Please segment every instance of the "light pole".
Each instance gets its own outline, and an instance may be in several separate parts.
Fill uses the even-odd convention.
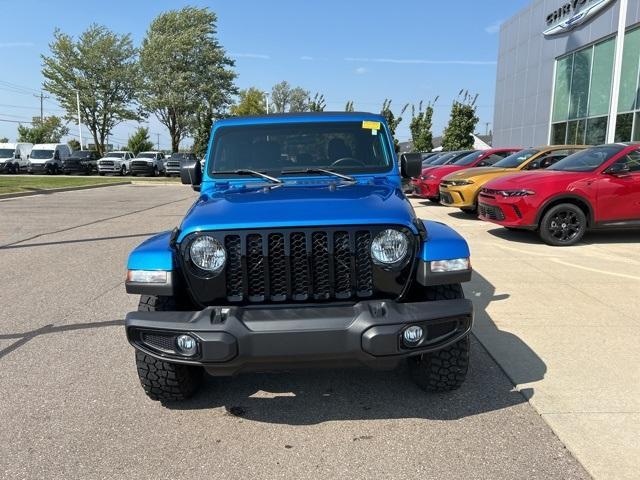
[[[269,93],[266,92],[265,94],[266,106],[266,113],[269,114]]]
[[[79,90],[76,90],[77,108],[77,117],[79,133],[80,149],[82,152],[83,148],[82,128],[81,126],[80,107],[80,103]]]

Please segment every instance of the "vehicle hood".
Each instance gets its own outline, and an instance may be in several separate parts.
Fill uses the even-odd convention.
[[[99,161],[105,160],[114,161],[121,161],[124,159],[121,157],[114,157],[106,156],[101,158],[100,157]]]
[[[414,223],[415,215],[413,208],[397,186],[385,183],[379,184],[347,184],[333,188],[326,184],[302,186],[286,185],[273,188],[234,188],[221,191],[203,192],[191,208],[182,222],[179,240],[190,233],[198,231],[264,228],[303,227],[337,225],[400,225],[405,226],[416,232]]]
[[[452,173],[444,177],[444,180],[458,180],[463,179],[467,180],[472,179],[479,179],[490,178],[516,172],[516,169],[512,169],[489,167],[472,167],[474,168],[469,168]]]
[[[29,161],[33,164],[39,164],[48,162],[53,161],[53,158],[36,159],[30,158]]]
[[[0,157],[0,162],[4,162],[6,161],[13,160],[13,157]]]
[[[462,170],[466,169],[469,167],[454,165],[445,165],[435,168],[427,174],[436,176],[437,179],[440,179],[452,173]]]
[[[538,170],[534,171],[517,173],[498,178],[487,183],[484,187],[499,190],[509,190],[525,188],[534,190],[538,187],[542,186],[546,189],[550,188],[555,191],[557,187],[568,185],[590,176],[591,172],[571,172],[555,171]]]

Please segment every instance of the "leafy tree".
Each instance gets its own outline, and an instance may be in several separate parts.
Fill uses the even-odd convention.
[[[67,143],[71,151],[76,151],[81,150],[81,146],[79,141],[75,139],[69,139]]]
[[[141,98],[141,102],[145,111],[153,113],[169,131],[172,151],[178,151],[180,142],[190,133],[203,136],[206,128],[212,124],[215,117],[225,112],[232,102],[232,98],[237,92],[234,82],[236,75],[232,68],[234,64],[217,40],[216,15],[207,8],[187,7],[162,13],[153,20],[143,41],[140,53],[140,63],[144,81]]]
[[[10,140],[6,137],[1,137],[0,139],[0,143],[8,143],[9,141]]]
[[[61,118],[56,116],[45,117],[42,122],[39,117],[34,117],[31,127],[23,125],[18,125],[18,142],[26,142],[35,144],[42,143],[59,143],[61,138],[68,134],[69,130],[63,122]]]
[[[276,113],[295,112],[302,112],[308,110],[307,100],[309,96],[309,92],[300,87],[292,88],[287,81],[283,81],[273,86],[271,95],[272,103],[271,109]]]
[[[316,93],[313,98],[313,99],[309,97],[307,101],[308,110],[312,112],[321,112],[325,110],[326,106],[324,95]]]
[[[444,131],[442,147],[444,151],[464,150],[473,148],[474,142],[473,134],[479,119],[476,115],[476,102],[479,95],[472,96],[466,91],[461,91],[457,99],[453,102],[450,119],[448,124]]]
[[[230,110],[231,115],[237,116],[256,115],[261,115],[266,114],[265,96],[265,92],[253,87],[239,91],[239,99],[238,103],[232,106]]]
[[[42,73],[45,78],[44,88],[53,95],[66,112],[66,117],[69,121],[77,115],[76,91],[80,94],[81,121],[88,127],[99,154],[103,154],[105,150],[105,139],[116,125],[126,120],[136,120],[140,118],[139,112],[133,107],[138,85],[137,52],[133,45],[129,34],[119,35],[100,25],[92,24],[76,40],[57,29],[54,33],[54,39],[50,46],[50,56],[42,55],[43,65]]]
[[[143,151],[153,150],[154,146],[153,142],[149,140],[149,135],[148,128],[140,127],[128,138],[127,149],[135,155]]]
[[[348,112],[353,112],[354,110],[354,102],[352,101],[347,101],[346,105],[345,106],[345,111]]]
[[[391,109],[391,100],[385,99],[383,103],[382,109],[380,113],[385,119],[388,125],[393,138],[395,151],[399,152],[400,149],[398,140],[395,136],[396,129],[402,120],[402,116],[408,107],[408,103],[402,108],[399,116],[397,118],[394,114]]]
[[[438,99],[437,96],[433,103],[429,102],[425,110],[423,112],[423,101],[419,103],[418,109],[416,114],[415,106],[412,106],[412,117],[410,125],[410,129],[412,136],[413,150],[416,152],[430,152],[433,148],[432,120],[434,108],[434,106]]]

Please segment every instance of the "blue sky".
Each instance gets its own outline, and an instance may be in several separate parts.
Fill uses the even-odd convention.
[[[131,33],[137,45],[141,41],[150,22],[159,12],[187,5],[207,6],[218,14],[218,30],[220,43],[236,61],[239,88],[254,86],[266,90],[282,79],[326,96],[328,110],[343,110],[346,100],[353,100],[357,110],[378,112],[385,97],[392,99],[395,111],[405,104],[431,100],[439,96],[434,121],[434,133],[439,135],[447,122],[451,102],[462,88],[478,94],[479,131],[484,133],[486,122],[492,122],[499,24],[527,4],[529,0],[460,0],[456,1],[404,0],[389,2],[374,0],[326,0],[315,2],[297,0],[231,0],[182,2],[178,0],[68,1],[0,0],[4,20],[0,35],[1,81],[21,86],[17,89],[0,82],[0,119],[18,121],[39,115],[39,99],[34,97],[42,82],[40,55],[46,52],[56,26],[75,37],[94,21],[121,33]],[[123,144],[137,123],[129,122],[116,127],[113,133],[114,144]],[[169,148],[169,138],[164,127],[151,117],[146,123],[154,134],[160,132],[160,148]],[[0,136],[15,139],[17,124],[0,120]],[[408,112],[397,133],[401,141],[409,138]],[[45,100],[45,114],[62,114],[54,99]],[[77,126],[70,125],[71,132],[77,136]]]

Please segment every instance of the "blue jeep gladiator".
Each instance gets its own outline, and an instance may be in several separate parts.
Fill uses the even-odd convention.
[[[464,298],[461,283],[471,279],[468,243],[454,231],[439,222],[419,220],[401,188],[401,177],[419,177],[422,157],[408,154],[398,162],[389,130],[382,116],[366,113],[322,113],[229,118],[214,123],[205,162],[186,161],[181,166],[181,179],[200,193],[178,228],[147,239],[129,255],[126,292],[141,295],[138,310],[126,315],[126,336],[134,348],[138,374],[147,396],[165,402],[187,399],[201,386],[204,373],[222,375],[305,366],[341,367],[359,365],[390,370],[407,360],[411,377],[426,391],[447,391],[461,386],[469,364],[469,335],[473,318],[472,303]]]

